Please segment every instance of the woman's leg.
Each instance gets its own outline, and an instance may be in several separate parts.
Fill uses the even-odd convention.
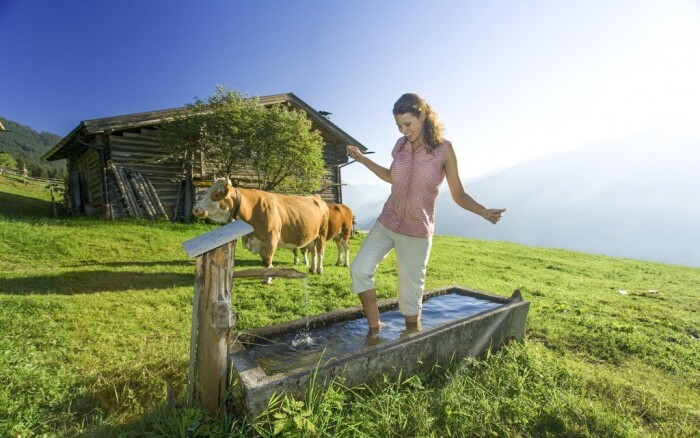
[[[399,311],[404,315],[407,329],[420,328],[420,323],[422,304],[422,298],[425,282],[426,271],[432,243],[432,237],[424,238],[402,236],[396,238],[396,251],[398,274]]]
[[[359,296],[361,302],[370,327],[370,329],[378,329],[380,325],[379,313],[377,305],[376,292],[374,281],[374,274],[378,265],[389,253],[394,248],[394,242],[387,231],[378,221],[370,231],[363,244],[356,255],[350,267],[350,272],[352,281],[351,286],[351,290]]]
[[[369,328],[372,330],[379,329],[381,323],[379,319],[379,313],[377,304],[376,293],[376,289],[372,289],[364,291],[358,294],[360,300],[366,317],[368,321]]]

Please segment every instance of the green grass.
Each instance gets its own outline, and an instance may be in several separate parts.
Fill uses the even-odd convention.
[[[186,256],[180,243],[215,227],[208,224],[177,224],[136,220],[52,219],[48,194],[42,186],[23,185],[0,176],[0,436],[256,436],[330,436],[582,436],[699,436],[700,428],[700,269],[614,258],[505,243],[436,236],[428,272],[427,289],[456,284],[509,296],[517,287],[531,303],[526,340],[485,358],[471,359],[371,388],[346,388],[339,378],[328,391],[311,391],[305,400],[276,399],[274,409],[251,424],[231,416],[215,420],[201,411],[182,407],[188,363],[194,264]],[[232,299],[240,331],[304,316],[305,310],[301,282],[280,279],[265,287],[256,280],[236,281]],[[329,248],[324,275],[308,278],[309,312],[315,314],[359,304],[350,290],[347,268],[331,266],[337,251]],[[395,261],[392,255],[378,268],[377,283],[380,297],[395,296]],[[239,244],[236,254],[237,268],[258,267],[260,261]],[[276,267],[292,266],[291,252],[282,249],[275,258]],[[166,404],[167,387],[176,394],[177,407]],[[351,241],[353,255],[364,237],[359,236]]]

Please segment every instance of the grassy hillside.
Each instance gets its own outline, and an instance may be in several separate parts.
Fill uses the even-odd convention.
[[[65,160],[50,162],[41,159],[42,156],[61,140],[62,137],[52,133],[46,132],[39,133],[27,126],[24,126],[13,121],[0,117],[0,121],[7,130],[0,135],[0,152],[3,152],[22,162],[26,165],[30,176],[37,177],[42,177],[61,178],[65,176],[66,172]]]
[[[700,423],[700,270],[511,244],[436,236],[429,268],[427,288],[458,284],[507,296],[518,287],[531,303],[526,341],[485,358],[466,360],[428,375],[408,376],[376,388],[343,388],[340,382],[324,394],[314,393],[302,403],[281,401],[276,414],[249,424],[230,417],[215,421],[199,411],[166,404],[166,387],[170,387],[181,404],[187,370],[194,266],[182,249],[181,242],[211,229],[212,225],[123,220],[114,223],[91,219],[50,219],[48,196],[41,187],[25,187],[0,176],[0,332],[0,436],[255,436],[316,436],[699,436]],[[304,316],[303,287],[296,281],[277,280],[267,288],[254,280],[236,281],[232,303],[239,317],[238,331]],[[314,314],[357,304],[356,297],[350,294],[347,268],[327,266],[325,274],[308,278],[309,313]],[[394,295],[395,259],[390,255],[376,274],[381,297]],[[259,266],[258,260],[239,245],[236,255],[237,267]],[[276,266],[291,266],[291,252],[282,250],[276,258]],[[352,241],[352,254],[360,246],[362,235]],[[327,260],[335,258],[335,248],[330,248]]]

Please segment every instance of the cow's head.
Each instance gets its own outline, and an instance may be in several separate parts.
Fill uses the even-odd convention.
[[[213,184],[195,206],[191,212],[197,217],[204,218],[208,218],[216,222],[225,223],[230,220],[230,212],[233,207],[235,194],[234,189],[229,180],[225,178],[217,178]]]

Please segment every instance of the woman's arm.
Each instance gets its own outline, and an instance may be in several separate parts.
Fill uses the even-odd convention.
[[[458,205],[464,209],[474,213],[495,224],[500,220],[505,209],[489,209],[476,202],[470,195],[465,192],[459,176],[456,155],[451,144],[448,144],[448,149],[445,154],[444,166],[447,182],[453,199]]]
[[[355,146],[349,145],[347,146],[348,156],[351,158],[364,165],[371,171],[383,180],[391,184],[392,182],[391,174],[389,169],[379,165],[368,158]]]

